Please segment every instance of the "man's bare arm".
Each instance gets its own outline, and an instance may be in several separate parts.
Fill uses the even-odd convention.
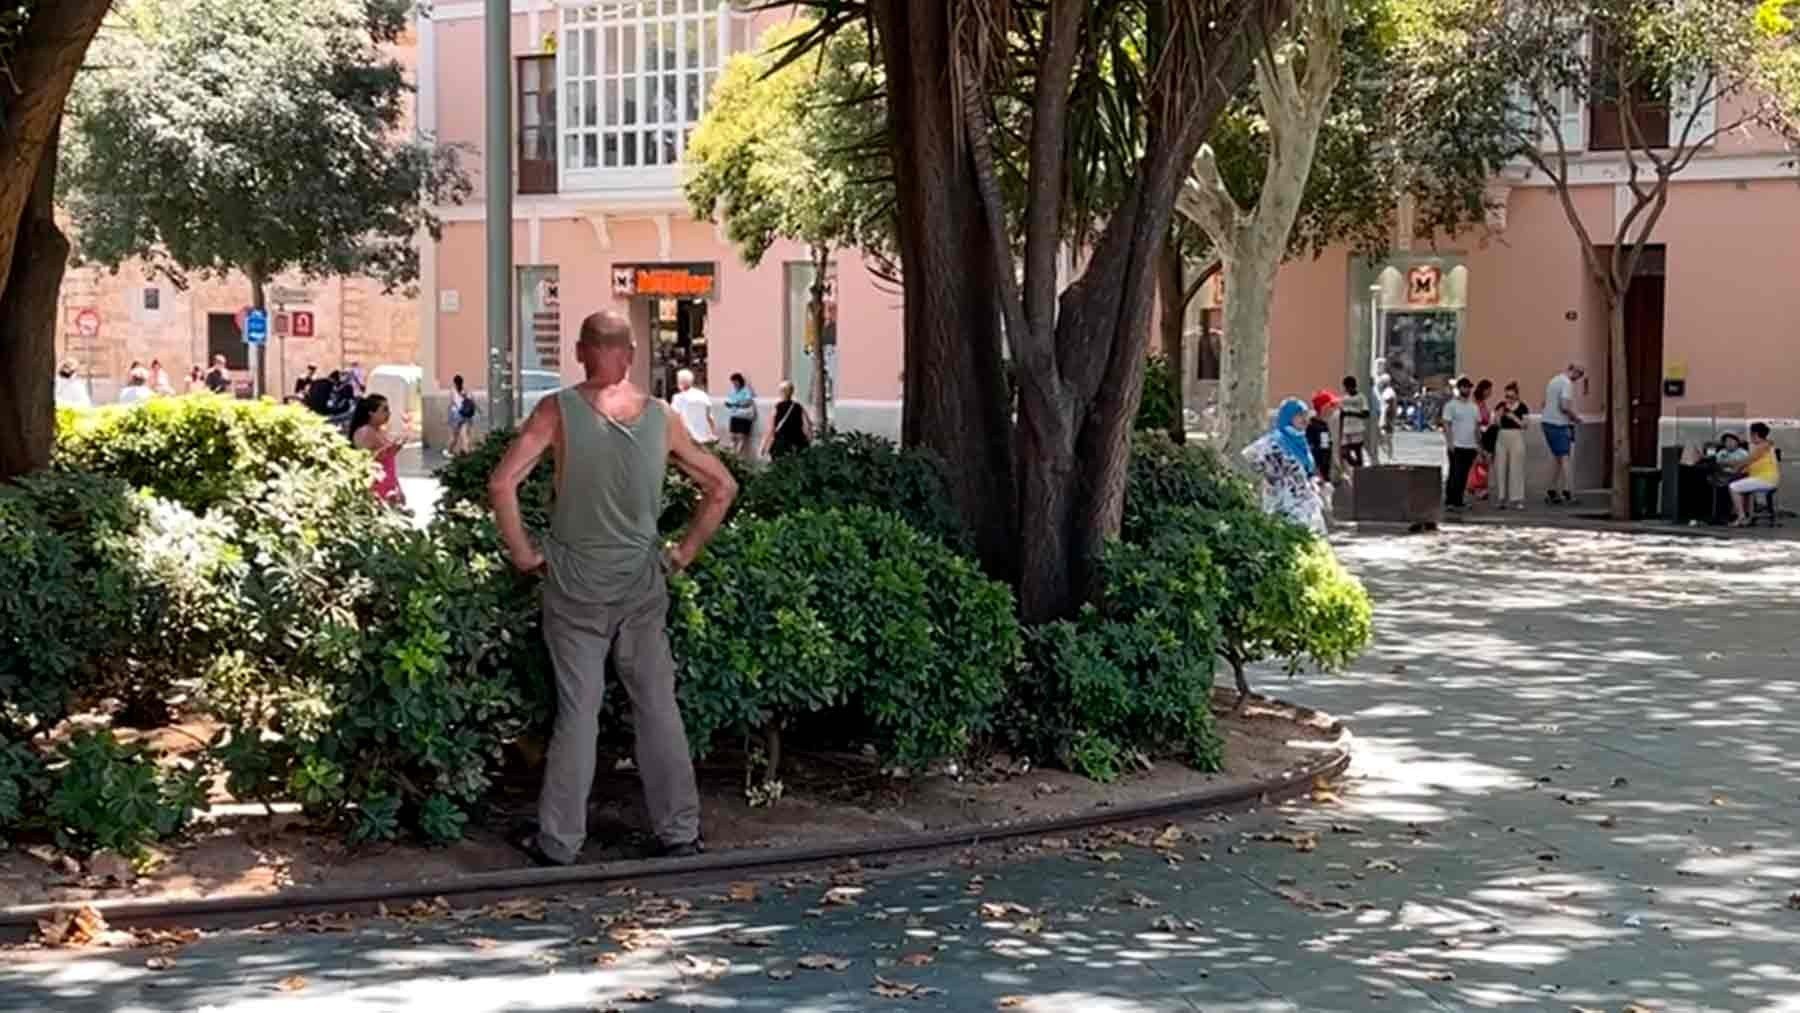
[[[514,566],[523,572],[533,572],[543,568],[544,559],[540,551],[532,542],[525,529],[518,497],[518,488],[553,444],[560,424],[560,416],[554,399],[546,398],[538,403],[490,476],[488,487],[490,503],[494,511],[499,532]]]
[[[681,540],[671,552],[671,562],[676,570],[685,569],[712,538],[722,523],[738,491],[737,482],[719,459],[696,443],[679,417],[671,415],[668,426],[670,455],[676,465],[699,489],[701,496],[692,518]]]

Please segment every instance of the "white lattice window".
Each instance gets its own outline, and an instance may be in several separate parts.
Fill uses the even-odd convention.
[[[689,134],[704,113],[708,95],[729,51],[734,18],[727,0],[612,0],[563,9],[559,61],[564,101],[563,168],[572,171],[641,169],[679,165]]]

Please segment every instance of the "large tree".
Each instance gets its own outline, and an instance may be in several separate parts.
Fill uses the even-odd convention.
[[[1239,449],[1267,426],[1270,315],[1279,269],[1286,260],[1343,244],[1364,255],[1376,255],[1392,244],[1403,204],[1412,210],[1405,225],[1425,232],[1450,232],[1486,216],[1486,195],[1501,139],[1490,129],[1482,136],[1480,122],[1466,123],[1452,100],[1461,88],[1440,58],[1437,0],[1303,0],[1273,45],[1258,50],[1253,78],[1203,146],[1177,207],[1205,233],[1224,276],[1225,321],[1220,412],[1227,447]]]
[[[117,27],[95,49],[105,67],[83,77],[72,100],[64,188],[81,256],[111,267],[139,257],[181,285],[190,273],[246,275],[252,305],[262,309],[269,280],[290,269],[321,276],[363,274],[397,287],[418,277],[420,230],[438,234],[432,204],[460,200],[469,190],[454,151],[415,137],[405,124],[412,91],[403,66],[388,49],[408,28],[413,8],[407,0],[131,0],[121,5]]]
[[[941,2],[814,0],[821,38],[839,30],[873,30],[883,55],[900,261],[906,284],[905,436],[910,443],[930,447],[948,462],[959,507],[974,525],[989,570],[1016,579],[1023,618],[1034,621],[1070,614],[1085,598],[1099,549],[1118,530],[1131,425],[1139,397],[1156,283],[1156,261],[1172,223],[1175,197],[1203,138],[1248,73],[1252,53],[1285,17],[1288,0],[953,0]],[[1003,337],[1018,391],[1015,422]]]
[[[1672,185],[1721,135],[1758,130],[1792,135],[1800,102],[1800,39],[1787,0],[1455,0],[1439,14],[1436,54],[1462,93],[1452,98],[1473,135],[1500,139],[1488,153],[1542,175],[1556,194],[1607,313],[1612,514],[1621,519],[1629,516],[1630,423],[1635,392],[1628,363],[1626,307],[1642,258],[1672,197]],[[1595,233],[1579,212],[1574,193],[1583,152],[1602,147],[1615,152],[1626,199],[1609,233]],[[1611,134],[1604,145],[1585,136],[1590,124]]]
[[[54,431],[52,388],[58,295],[70,245],[55,223],[53,202],[58,130],[67,96],[111,0],[4,0],[0,7],[0,168],[0,482],[42,467],[48,462]]]
[[[709,220],[722,216],[727,233],[748,265],[756,266],[778,239],[805,245],[814,269],[808,308],[815,340],[812,386],[816,424],[829,423],[824,347],[826,292],[833,255],[850,248],[886,261],[891,237],[892,183],[881,158],[870,158],[863,140],[880,114],[880,81],[863,36],[846,32],[832,37],[812,56],[778,63],[779,54],[813,26],[801,20],[769,30],[755,52],[733,57],[713,91],[706,116],[688,143],[684,191],[697,217]]]

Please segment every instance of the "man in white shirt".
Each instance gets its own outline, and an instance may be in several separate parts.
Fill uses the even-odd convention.
[[[57,407],[78,408],[88,408],[93,406],[86,381],[79,376],[79,365],[71,359],[60,364],[54,387],[54,400]]]
[[[670,400],[671,407],[677,412],[690,434],[697,443],[708,446],[717,442],[717,431],[711,415],[712,401],[707,393],[694,387],[695,375],[691,370],[683,369],[676,374],[678,391]]]
[[[141,367],[135,367],[129,371],[126,386],[121,389],[117,398],[118,403],[124,405],[138,404],[150,400],[154,393],[149,385],[149,372]]]
[[[1472,382],[1468,377],[1459,377],[1456,382],[1456,397],[1447,403],[1442,412],[1441,423],[1446,433],[1449,457],[1449,469],[1446,504],[1451,511],[1466,510],[1465,495],[1471,471],[1479,453],[1479,408],[1471,398]]]
[[[1552,377],[1547,385],[1540,421],[1544,436],[1553,458],[1553,470],[1546,497],[1550,505],[1573,503],[1571,456],[1579,417],[1575,408],[1576,383],[1585,376],[1584,367],[1577,363],[1570,363],[1565,370]]]

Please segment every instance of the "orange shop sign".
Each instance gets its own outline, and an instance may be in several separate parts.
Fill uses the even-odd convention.
[[[615,264],[612,270],[614,296],[622,298],[641,297],[711,299],[717,296],[717,264],[707,263],[634,264]]]

